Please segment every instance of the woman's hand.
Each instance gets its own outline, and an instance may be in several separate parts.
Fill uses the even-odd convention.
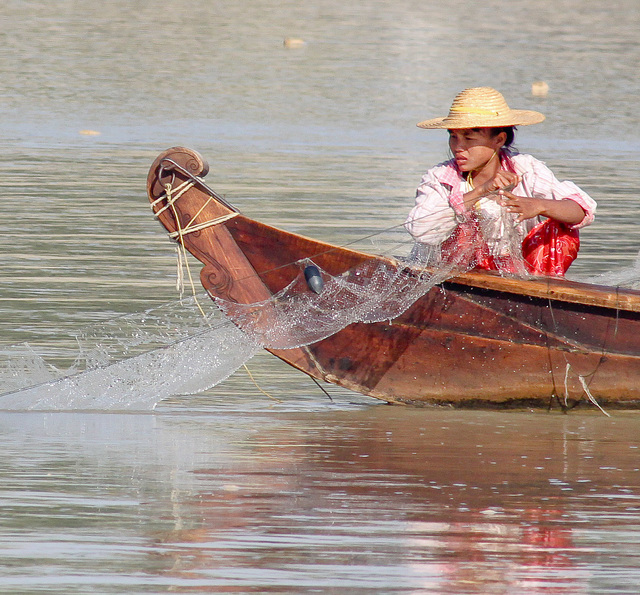
[[[498,170],[494,177],[483,184],[479,188],[482,197],[500,190],[511,191],[520,181],[520,176],[512,172],[504,170]]]
[[[517,214],[516,223],[541,215],[571,225],[576,225],[583,221],[586,214],[580,205],[576,202],[570,199],[555,200],[522,196],[517,196],[506,190],[497,190],[497,202],[509,212]]]
[[[520,176],[514,173],[504,170],[499,170],[491,179],[484,183],[477,186],[470,191],[464,194],[463,199],[467,209],[472,209],[478,200],[484,197],[488,196],[497,201],[496,193],[501,190],[508,191],[512,190],[520,181]]]

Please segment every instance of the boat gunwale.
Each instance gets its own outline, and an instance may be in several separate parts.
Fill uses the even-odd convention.
[[[527,278],[512,276],[504,276],[498,272],[476,269],[464,272],[455,272],[439,285],[454,283],[460,285],[518,295],[604,308],[640,313],[640,291],[618,286],[606,286],[548,276],[532,276]],[[376,260],[405,270],[410,274],[418,276],[435,271],[433,267],[416,265],[399,259],[360,251],[312,238],[271,225],[262,222],[245,215],[241,215],[223,224],[230,228],[241,219],[277,233],[283,233],[305,242],[312,242],[327,249],[310,256],[304,256],[302,260],[310,259],[334,251],[355,254],[366,260]],[[260,276],[268,271],[256,271]],[[292,262],[280,266],[296,264]]]
[[[454,276],[446,282],[461,285],[551,300],[632,312],[640,312],[640,291],[616,286],[605,286],[552,277],[535,277],[528,279],[521,279],[514,277],[504,277],[491,271],[471,271]]]

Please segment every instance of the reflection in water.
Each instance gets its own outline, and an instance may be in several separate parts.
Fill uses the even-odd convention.
[[[616,420],[612,428],[603,418],[536,415],[400,410],[382,406],[346,414],[295,415],[248,435],[234,458],[197,465],[191,484],[193,492],[176,506],[176,529],[163,535],[160,542],[171,560],[170,576],[242,589],[279,585],[294,590],[309,586],[386,592],[389,588],[439,593],[486,592],[570,593],[586,591],[594,571],[599,569],[597,532],[620,536],[629,522],[636,526],[637,500],[631,491],[640,476],[635,457],[638,446],[634,415]]]
[[[612,419],[584,413],[577,415],[481,412],[330,404],[298,410],[294,399],[271,410],[263,405],[250,411],[223,407],[199,414],[181,409],[177,402],[153,415],[6,413],[0,417],[0,436],[3,509],[0,551],[4,586],[16,593],[27,584],[31,592],[55,583],[63,593],[75,592],[88,582],[99,590],[117,575],[122,593],[145,592],[150,588],[175,592],[297,592],[330,591],[404,593],[609,593],[617,586],[629,589],[637,583],[640,560],[637,548],[640,470],[636,412],[617,412]]]

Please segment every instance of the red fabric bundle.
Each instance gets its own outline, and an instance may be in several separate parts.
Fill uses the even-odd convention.
[[[533,275],[563,276],[577,256],[580,244],[578,232],[555,220],[547,219],[534,227],[527,235],[522,243],[522,255],[528,271]],[[514,266],[510,259],[497,259],[492,256],[483,238],[477,218],[472,216],[457,227],[453,234],[442,244],[442,255],[448,261],[461,258],[465,261],[457,264],[488,270],[500,270],[514,272]]]
[[[523,256],[529,270],[533,274],[556,276],[563,276],[577,256],[580,245],[578,230],[571,229],[563,224],[551,219],[547,219],[533,228],[524,239],[522,245]]]

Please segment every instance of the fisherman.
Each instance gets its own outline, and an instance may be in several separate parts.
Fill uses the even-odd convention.
[[[416,248],[429,247],[439,249],[441,259],[458,258],[465,249],[468,256],[466,266],[510,272],[526,272],[537,275],[563,276],[579,251],[578,230],[593,221],[597,203],[571,181],[560,182],[545,164],[528,154],[521,154],[512,148],[516,127],[535,124],[544,121],[544,115],[536,111],[510,109],[501,93],[490,87],[468,88],[456,96],[447,116],[427,120],[416,124],[422,129],[448,129],[451,159],[428,170],[417,189],[415,204],[404,225],[418,243]]]

